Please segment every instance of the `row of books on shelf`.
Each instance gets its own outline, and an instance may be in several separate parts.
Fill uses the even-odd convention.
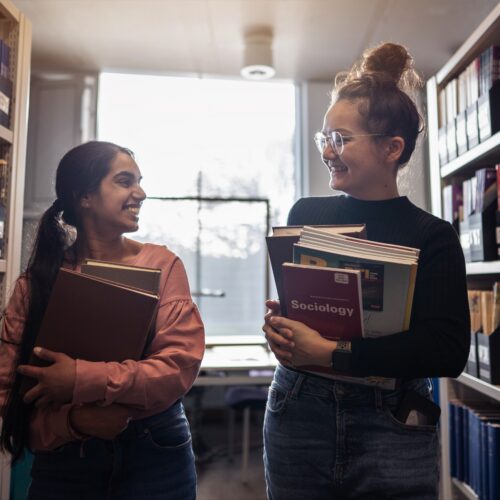
[[[476,146],[480,143],[485,141],[500,130],[500,82],[496,82],[491,88],[474,103],[438,130],[438,148],[440,165],[444,165]]]
[[[500,410],[498,406],[493,404],[472,402],[463,402],[456,399],[449,402],[450,471],[451,476],[469,485],[481,500],[497,500],[500,496],[500,476],[499,472],[500,454]]]
[[[457,78],[450,80],[444,88],[438,94],[439,146],[440,164],[444,165],[491,136],[500,130],[500,119],[498,105],[500,97],[499,83],[500,79],[500,46],[491,46],[473,61]]]
[[[408,330],[410,320],[419,251],[413,248],[366,240],[366,229],[364,225],[349,226],[291,226],[273,228],[273,235],[267,238],[268,251],[283,314],[289,318],[306,324],[330,340],[350,340],[356,337],[376,337]],[[307,366],[301,368],[325,376],[349,381],[392,388],[395,381],[391,379],[371,378],[362,379],[342,376],[330,369],[316,366]]]
[[[500,80],[500,46],[490,46],[477,57],[455,78],[449,81],[439,92],[439,106],[438,113],[440,127],[450,122],[460,113],[464,111],[475,102],[491,88],[496,82]]]
[[[466,179],[459,177],[454,177],[449,184],[443,187],[442,195],[443,205],[443,218],[453,224],[459,235],[465,258],[467,262],[478,261],[496,260],[499,256],[498,249],[500,245],[500,216],[497,211],[499,204],[498,200],[500,191],[499,187],[500,177],[498,173],[499,165],[478,169],[473,177]]]
[[[500,282],[494,282],[492,290],[468,290],[469,305],[471,320],[471,344],[465,372],[488,383],[496,385],[500,383]]]
[[[10,47],[4,40],[0,40],[0,124],[6,127],[10,127],[10,117],[11,113],[13,85],[11,79],[9,78],[10,70]]]

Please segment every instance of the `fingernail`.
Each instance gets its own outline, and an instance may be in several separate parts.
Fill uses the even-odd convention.
[[[41,347],[37,347],[39,346],[35,347],[34,348],[33,350],[35,354],[37,354],[41,353],[42,350]]]
[[[24,374],[22,373],[24,373],[24,368],[21,366],[20,365],[17,369],[18,373]]]

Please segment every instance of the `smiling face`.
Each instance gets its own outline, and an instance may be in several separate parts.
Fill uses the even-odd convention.
[[[110,235],[115,235],[138,230],[139,211],[142,203],[146,196],[140,185],[141,173],[133,158],[122,152],[118,152],[111,163],[109,172],[102,180],[97,191],[85,195],[81,198],[82,216],[96,231]]]
[[[356,198],[369,200],[393,198],[398,196],[396,180],[396,164],[393,160],[392,143],[394,138],[363,136],[371,133],[364,128],[364,121],[358,110],[359,102],[342,99],[333,104],[324,116],[323,133],[328,136],[332,131],[339,131],[344,137],[344,149],[342,155],[338,156],[329,141],[322,155],[323,162],[330,172],[330,187],[335,190],[340,190]],[[359,137],[346,137],[359,135]]]

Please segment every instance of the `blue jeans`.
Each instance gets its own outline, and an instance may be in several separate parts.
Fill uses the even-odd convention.
[[[131,422],[125,431],[111,441],[107,441],[95,438],[82,442],[68,443],[51,452],[36,452],[32,469],[32,479],[28,499],[33,500],[101,500],[107,499],[126,500],[190,500],[196,498],[196,475],[189,426],[181,403],[178,402],[167,410],[151,417]]]
[[[394,391],[338,382],[293,371],[280,365],[277,369],[269,393],[264,425],[264,458],[267,492],[270,500],[377,499],[437,499],[439,476],[439,441],[437,427],[428,425],[409,425],[396,420],[394,412],[405,389],[410,388],[429,398],[431,390],[428,380],[416,379],[403,384],[401,388]]]

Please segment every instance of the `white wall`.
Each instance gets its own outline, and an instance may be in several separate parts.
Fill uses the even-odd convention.
[[[70,148],[94,138],[96,129],[95,117],[97,97],[97,75],[69,75],[45,74],[32,76],[30,90],[30,103],[29,112],[23,223],[23,239],[21,261],[21,269],[25,269],[33,245],[39,218],[55,199],[55,173],[59,161]]]
[[[322,129],[324,115],[329,105],[330,99],[330,92],[333,84],[324,82],[305,82],[300,85],[301,103],[300,115],[302,119],[300,124],[301,136],[301,164],[303,171],[303,196],[313,196],[330,195],[332,192],[329,187],[329,174],[322,162],[313,140],[314,133]]]

